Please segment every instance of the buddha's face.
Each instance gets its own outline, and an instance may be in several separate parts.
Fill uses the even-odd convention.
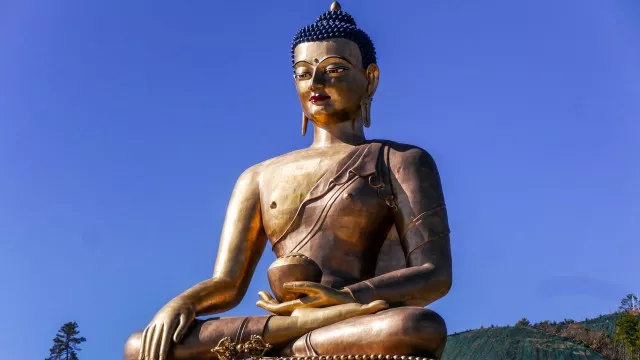
[[[343,39],[331,39],[323,41],[303,43],[297,46],[294,51],[294,76],[296,88],[303,110],[309,119],[319,126],[324,126],[355,119],[359,113],[361,100],[368,96],[372,96],[377,84],[377,67],[372,64],[367,70],[363,69],[361,54],[357,44],[349,40]],[[371,83],[373,75],[375,75],[375,85]],[[375,74],[370,72],[373,68]]]

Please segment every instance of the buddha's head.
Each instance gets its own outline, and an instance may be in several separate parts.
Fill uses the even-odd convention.
[[[320,15],[313,24],[303,27],[295,36],[292,43],[292,55],[295,85],[303,111],[303,136],[306,130],[306,119],[313,121],[316,125],[321,127],[347,121],[361,121],[364,126],[369,126],[369,109],[371,100],[377,87],[379,76],[374,45],[367,34],[357,27],[353,17],[340,9],[339,3],[333,2],[330,10]]]

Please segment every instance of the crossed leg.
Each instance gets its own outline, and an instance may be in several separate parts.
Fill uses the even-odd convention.
[[[262,336],[266,342],[274,346],[274,354],[278,354],[283,347],[304,334],[316,329],[351,318],[375,313],[388,307],[384,301],[375,301],[365,305],[354,303],[338,305],[326,308],[310,309],[298,309],[290,316],[267,316],[215,318],[203,321],[198,319],[190,330],[182,343],[173,346],[167,359],[174,360],[194,360],[215,359],[216,355],[210,351],[225,337],[229,337],[237,344],[247,342],[253,334]],[[125,346],[124,360],[139,360],[142,332],[137,332],[130,337]]]
[[[299,338],[282,351],[286,355],[301,355],[299,356],[338,354],[379,354],[420,356],[439,359],[446,343],[447,331],[444,320],[436,313],[430,310],[419,307],[399,307],[348,319],[314,330]]]

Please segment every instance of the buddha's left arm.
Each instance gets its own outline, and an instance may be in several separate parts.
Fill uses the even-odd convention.
[[[403,149],[391,149],[388,158],[390,184],[396,200],[395,223],[407,262],[407,268],[394,271],[351,285],[346,288],[359,303],[368,303],[374,300],[384,300],[393,305],[410,305],[425,306],[442,297],[450,290],[452,279],[452,272],[448,222],[440,178],[435,163],[429,154],[420,148],[407,147]]]

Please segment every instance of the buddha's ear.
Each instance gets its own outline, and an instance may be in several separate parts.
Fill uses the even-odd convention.
[[[376,91],[378,85],[379,79],[379,67],[375,64],[369,64],[365,72],[368,81],[367,90],[368,98],[372,98]]]

